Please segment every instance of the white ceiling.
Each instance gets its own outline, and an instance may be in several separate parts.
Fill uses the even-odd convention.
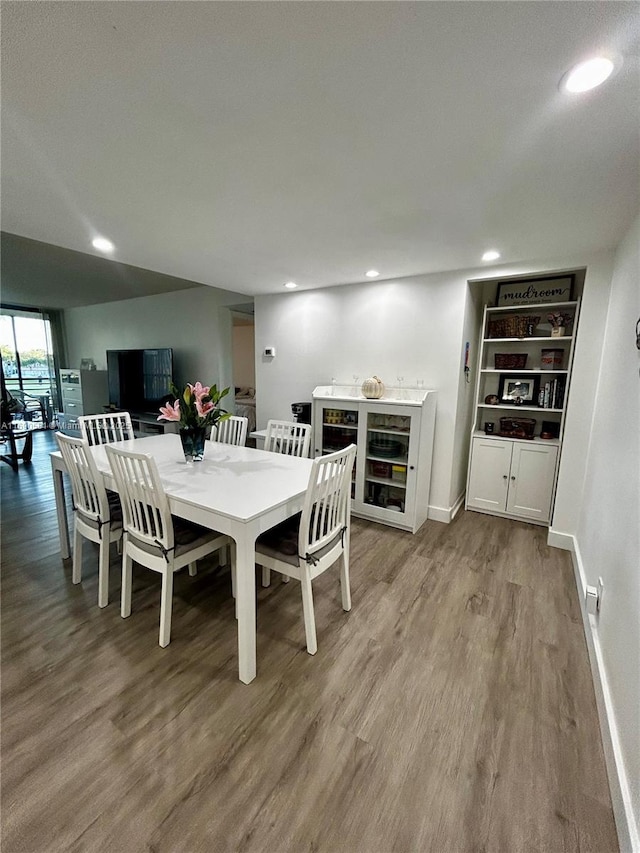
[[[363,281],[365,271],[374,266],[386,278],[477,266],[483,250],[497,246],[505,263],[614,247],[638,209],[639,151],[639,4],[637,2],[4,2],[2,10],[2,229],[13,234],[91,254],[90,238],[100,233],[115,242],[118,262],[248,294],[276,292],[291,278],[304,288]],[[560,93],[556,84],[570,65],[603,49],[623,55],[623,69],[601,88],[577,97]]]

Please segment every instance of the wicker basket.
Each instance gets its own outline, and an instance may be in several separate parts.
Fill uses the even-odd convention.
[[[496,353],[494,357],[495,363],[495,369],[506,370],[524,369],[526,365],[528,354],[526,353]]]
[[[536,327],[540,322],[541,316],[527,316],[513,315],[498,318],[489,321],[488,337],[493,338],[514,338],[531,337]]]
[[[499,435],[501,436],[525,439],[533,439],[536,422],[536,420],[531,418],[501,417],[500,420],[500,428]]]

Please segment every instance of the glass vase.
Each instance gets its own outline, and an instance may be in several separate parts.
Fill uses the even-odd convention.
[[[180,437],[185,458],[187,464],[193,462],[202,461],[204,455],[204,451],[206,438],[206,427],[184,427],[179,430]]]

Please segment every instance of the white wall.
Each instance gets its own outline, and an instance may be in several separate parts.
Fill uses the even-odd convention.
[[[436,517],[450,510],[451,474],[458,388],[463,366],[461,345],[467,283],[462,273],[412,277],[392,282],[368,283],[255,298],[257,368],[256,372],[258,428],[264,427],[269,418],[290,417],[291,402],[310,401],[314,386],[330,383],[334,376],[340,384],[353,384],[353,375],[357,374],[359,384],[368,376],[376,374],[389,386],[397,386],[397,376],[403,376],[405,385],[415,387],[418,379],[424,380],[424,386],[438,391],[434,454],[432,470],[430,504]],[[276,358],[266,360],[260,355],[265,346],[276,346]]]
[[[314,386],[330,383],[333,376],[341,383],[353,383],[352,376],[378,375],[389,385],[397,385],[397,375],[404,375],[406,384],[414,385],[418,378],[439,392],[430,500],[431,517],[446,521],[463,491],[466,475],[480,315],[476,287],[486,295],[486,279],[552,272],[587,267],[579,338],[565,428],[565,438],[556,510],[561,530],[570,534],[577,529],[577,495],[581,494],[584,481],[587,433],[595,402],[595,383],[604,331],[603,321],[610,285],[613,253],[599,253],[592,256],[572,256],[419,276],[388,282],[371,283],[255,297],[257,416],[259,429],[270,418],[289,418],[291,402],[310,400]],[[471,342],[471,382],[464,387],[464,341]],[[276,346],[277,358],[265,359],[261,354],[265,346]],[[571,548],[570,535],[558,543]]]
[[[566,534],[570,536],[576,534],[585,478],[590,426],[595,408],[596,386],[604,340],[605,322],[610,291],[613,266],[613,253],[607,253],[594,258],[587,266],[579,320],[579,327],[575,349],[571,383],[567,405],[563,443],[550,540],[555,545],[571,548],[571,543],[563,540]]]
[[[98,369],[106,369],[106,349],[172,347],[174,354],[174,378],[178,385],[199,380],[204,384],[216,383],[222,387],[233,386],[231,333],[232,325],[231,311],[225,306],[245,301],[248,297],[232,292],[204,286],[165,294],[64,310],[63,323],[68,364],[64,367],[78,367],[82,358],[93,358]]]
[[[451,478],[450,505],[455,507],[463,502],[466,485],[466,477],[470,448],[470,432],[474,417],[475,386],[479,353],[479,330],[482,323],[486,287],[467,285],[467,296],[463,326],[463,345],[460,352],[461,364],[460,370],[464,376],[464,382],[459,382],[456,411],[452,474]],[[464,372],[465,347],[468,341],[469,346],[468,373]]]
[[[577,554],[581,564],[582,583],[596,586],[598,577],[604,580],[604,591],[599,618],[591,621],[591,630],[603,681],[614,745],[617,749],[623,800],[625,798],[630,837],[635,836],[635,849],[630,841],[622,844],[622,848],[640,850],[640,402],[640,354],[635,345],[635,324],[640,315],[640,222],[639,218],[616,254],[593,421],[582,426],[590,438],[586,452],[586,472],[582,502],[578,503]]]
[[[232,330],[233,370],[234,386],[251,387],[255,388],[255,366],[254,325],[240,325],[234,324]]]

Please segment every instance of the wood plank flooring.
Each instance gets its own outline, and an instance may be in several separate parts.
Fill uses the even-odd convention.
[[[112,550],[109,607],[97,608],[97,549],[86,544],[82,585],[71,585],[71,563],[60,558],[48,456],[54,436],[43,432],[34,436],[34,462],[16,472],[2,465],[2,853],[110,852],[205,853],[426,853],[618,850],[585,644],[569,555],[546,546],[546,529],[464,511],[450,526],[429,521],[416,536],[355,519],[352,534],[352,612],[341,611],[337,573],[328,572],[314,583],[319,650],[315,658],[306,654],[299,587],[295,581],[258,590],[258,678],[248,687],[237,681],[236,630],[228,571],[204,560],[197,577],[176,575],[171,645],[158,647],[160,588],[158,576],[134,566],[133,614],[125,621],[119,615],[119,558]]]

